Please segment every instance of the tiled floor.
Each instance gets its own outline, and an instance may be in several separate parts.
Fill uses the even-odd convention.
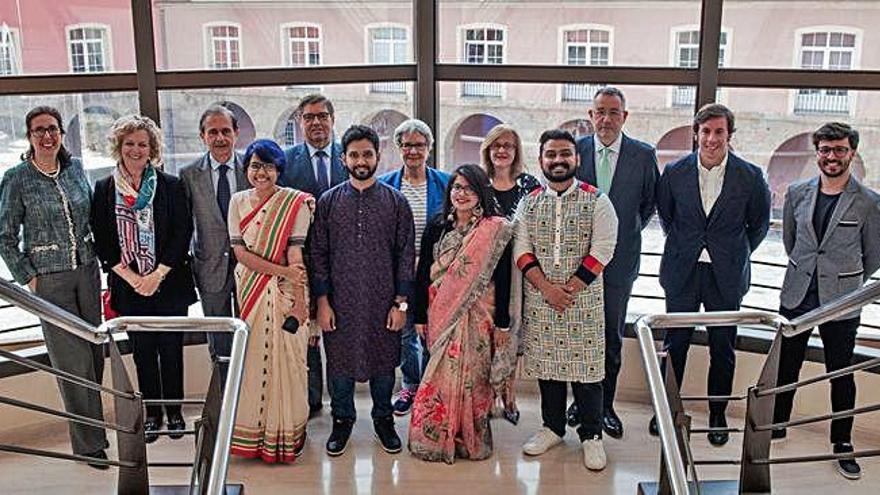
[[[481,462],[459,461],[453,466],[421,462],[404,452],[397,455],[388,455],[377,446],[368,415],[369,398],[358,396],[358,406],[362,416],[356,425],[348,451],[339,458],[329,458],[322,448],[330,429],[330,415],[326,412],[311,422],[306,450],[297,464],[269,466],[259,461],[233,458],[228,480],[245,483],[246,494],[401,494],[414,495],[426,493],[475,494],[636,494],[638,482],[656,479],[659,466],[659,440],[648,435],[645,427],[650,416],[649,406],[624,402],[618,408],[627,429],[623,440],[605,439],[609,462],[604,472],[594,473],[582,467],[580,446],[571,430],[564,444],[537,458],[525,457],[519,447],[539,424],[538,399],[534,396],[523,396],[520,401],[523,415],[519,427],[500,420],[492,422],[496,453],[489,459]],[[61,461],[2,453],[0,457],[0,493],[8,495],[77,494],[115,494],[115,470],[97,471],[85,466]],[[880,489],[880,460],[866,459],[861,462],[866,473],[862,480],[853,482],[842,479],[828,462],[775,466],[772,471],[774,492],[796,494],[817,493],[876,494]],[[826,447],[824,426],[816,429],[791,432],[789,440],[772,448],[773,456],[788,456],[822,452]],[[150,461],[187,460],[192,454],[192,439],[174,440],[164,438],[149,447]],[[697,458],[739,458],[740,440],[735,435],[727,448],[712,448],[703,435],[694,435],[692,445]],[[63,451],[67,449],[65,430],[58,424],[29,436],[26,446]],[[155,467],[150,473],[152,484],[182,484],[188,480],[188,470]],[[700,468],[701,479],[736,479],[738,471],[736,467]],[[857,431],[857,448],[876,448],[880,436],[863,431]],[[398,419],[397,428],[403,437],[407,430],[408,418]],[[0,443],[9,443],[19,435],[0,434]],[[695,428],[705,424],[705,418],[697,412],[694,422]]]

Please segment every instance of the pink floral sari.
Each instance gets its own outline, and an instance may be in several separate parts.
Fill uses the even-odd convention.
[[[490,378],[493,354],[494,312],[494,288],[491,284],[492,274],[512,234],[512,226],[500,216],[481,219],[465,236],[456,231],[448,232],[435,247],[436,260],[431,269],[432,284],[429,290],[430,307],[428,312],[427,341],[431,356],[415,399],[409,431],[409,449],[415,456],[425,460],[453,463],[455,458],[484,459],[492,453],[492,441],[489,418],[494,400],[494,393]]]

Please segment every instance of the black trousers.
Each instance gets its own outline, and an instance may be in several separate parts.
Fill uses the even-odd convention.
[[[827,372],[844,368],[852,364],[857,329],[860,323],[860,317],[850,319],[828,322],[818,326],[823,345],[825,366]],[[798,380],[811,332],[805,332],[792,338],[783,337],[777,383],[779,386],[793,383]],[[853,375],[850,374],[831,380],[831,406],[833,412],[848,410],[855,407],[856,387]],[[830,439],[831,443],[850,442],[853,422],[853,417],[832,420],[831,424]],[[784,422],[790,419],[795,391],[777,394],[775,399],[774,422]],[[789,319],[796,318],[810,310],[803,307],[792,310],[782,307],[779,314]]]
[[[622,341],[627,312],[627,307],[633,284],[632,282],[619,285],[606,283],[603,288],[604,298],[605,338],[605,377],[602,382],[603,392],[603,406],[607,409],[612,407],[616,393],[617,381],[622,362]]]
[[[577,432],[581,441],[602,434],[602,382],[590,383],[570,382],[580,420]],[[566,422],[566,401],[568,382],[552,380],[538,380],[541,397],[541,406],[543,425],[553,431],[562,438],[565,434]]]
[[[130,332],[129,337],[137,373],[138,385],[144,399],[183,399],[183,332]],[[168,308],[163,310],[149,311],[150,315],[142,314],[129,314],[125,316],[186,316],[188,307],[184,306],[177,308]],[[162,418],[162,405],[146,406],[147,417]],[[181,405],[167,405],[164,410],[170,415],[181,413]]]
[[[693,272],[686,289],[676,294],[666,294],[666,312],[699,312],[701,304],[708,311],[739,310],[739,301],[735,304],[724,303],[711,264],[699,262]],[[726,396],[731,394],[736,360],[735,352],[736,326],[708,327],[710,362],[707,387],[709,396]],[[683,382],[686,364],[694,327],[668,328],[664,338],[664,349],[668,354],[661,364],[661,368],[664,373],[667,362],[670,358],[679,388]],[[711,401],[709,405],[710,415],[723,415],[727,406],[727,401]]]

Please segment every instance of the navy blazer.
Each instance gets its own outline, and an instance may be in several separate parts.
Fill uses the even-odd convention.
[[[305,142],[284,150],[286,165],[283,173],[278,180],[278,184],[285,187],[289,187],[306,192],[318,199],[321,194],[319,190],[308,148]],[[342,148],[340,143],[333,141],[329,166],[331,175],[329,187],[331,188],[348,179],[348,172],[342,161]]]
[[[622,138],[620,150],[612,181],[611,188],[607,193],[612,203],[618,219],[618,235],[614,256],[603,272],[605,285],[619,285],[632,284],[638,276],[641,254],[641,232],[649,222],[656,209],[655,192],[659,171],[654,147],[641,141],[630,138],[624,134]],[[580,164],[576,176],[578,180],[597,186],[595,163],[595,143],[593,134],[578,140],[577,149],[580,156]]]
[[[660,268],[660,282],[668,296],[693,288],[686,286],[703,248],[707,248],[716,280],[720,282],[719,289],[726,304],[738,306],[750,285],[750,256],[760,244],[768,232],[770,213],[770,192],[762,170],[757,166],[729,153],[721,193],[708,215],[703,209],[699,187],[697,152],[666,166],[657,186],[657,204],[660,221],[667,236]]]

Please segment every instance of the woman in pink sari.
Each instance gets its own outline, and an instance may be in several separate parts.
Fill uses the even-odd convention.
[[[484,459],[491,455],[492,441],[489,419],[497,388],[504,387],[512,376],[513,364],[493,362],[502,356],[493,351],[508,338],[510,279],[497,276],[497,264],[512,235],[512,226],[500,214],[487,175],[477,165],[463,165],[456,170],[448,186],[442,215],[427,226],[423,238],[417,274],[417,292],[414,298],[416,328],[426,339],[431,356],[415,399],[409,433],[409,449],[415,456],[425,460],[453,463],[455,458]]]
[[[235,272],[236,286],[241,315],[250,327],[239,403],[234,426],[231,454],[252,458],[259,458],[268,463],[291,463],[302,453],[306,437],[306,424],[308,419],[306,354],[309,337],[308,302],[302,253],[314,206],[314,199],[307,193],[277,186],[276,181],[285,164],[283,152],[274,141],[263,139],[252,142],[246,151],[247,177],[253,188],[236,193],[230,201],[228,223],[231,242],[238,262]]]

